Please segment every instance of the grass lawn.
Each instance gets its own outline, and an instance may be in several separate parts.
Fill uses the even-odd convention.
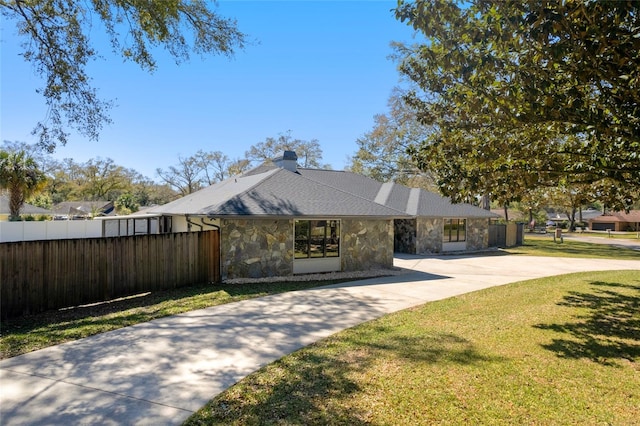
[[[610,258],[634,260],[640,259],[640,252],[624,247],[601,244],[596,244],[573,240],[565,238],[563,243],[555,243],[551,235],[537,235],[525,234],[524,245],[506,249],[503,251],[513,254],[536,256],[569,257],[594,258]]]
[[[325,285],[346,280],[328,280],[326,281],[223,285],[196,285],[175,290],[152,293],[143,296],[87,307],[56,311],[9,320],[3,320],[0,324],[0,360],[46,347],[167,316],[226,303],[283,292]],[[526,235],[524,246],[512,248],[505,251],[514,254],[565,257],[589,257],[631,259],[637,260],[640,256],[639,252],[628,249],[566,240],[563,244],[555,244],[550,237]]]
[[[637,271],[583,273],[533,280],[484,290],[402,311],[345,331],[287,356],[253,374],[218,396],[187,421],[188,425],[233,425],[346,424],[353,425],[484,424],[637,424],[640,417],[640,277]]]
[[[0,325],[0,360],[46,347],[155,319],[185,312],[262,296],[340,282],[346,280],[328,280],[324,281],[290,282],[233,285],[217,284],[200,284],[168,291],[161,291],[121,300],[96,305],[65,310],[51,311],[40,314],[2,321]]]

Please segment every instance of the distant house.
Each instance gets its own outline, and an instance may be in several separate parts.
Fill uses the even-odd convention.
[[[20,215],[30,215],[37,216],[42,215],[49,216],[53,214],[52,211],[42,208],[26,203],[24,203],[20,211]],[[0,220],[5,221],[9,219],[10,213],[10,204],[9,197],[4,195],[0,195]]]
[[[590,229],[595,230],[628,231],[640,231],[640,210],[632,210],[627,213],[625,212],[611,212],[589,219],[589,225]]]
[[[467,204],[452,204],[450,200],[428,191],[391,183],[382,183],[351,172],[298,168],[296,154],[288,150],[280,157],[242,175],[221,182],[154,209],[150,212],[170,220],[172,232],[220,229],[222,278],[284,276],[302,273],[363,270],[392,267],[394,251],[419,254],[482,249],[487,247],[489,219],[497,215]]]
[[[96,217],[111,215],[115,214],[114,205],[112,201],[74,201],[72,202],[61,202],[52,207],[55,219],[61,220],[90,219]]]

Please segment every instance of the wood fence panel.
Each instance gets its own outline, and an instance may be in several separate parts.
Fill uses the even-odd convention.
[[[144,292],[175,288],[200,282],[215,282],[220,280],[220,245],[219,230],[187,233],[145,235],[138,236],[103,238],[30,241],[5,243],[0,243],[0,315],[4,318],[97,302]]]

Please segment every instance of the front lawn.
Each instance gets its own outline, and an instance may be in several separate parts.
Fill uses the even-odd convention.
[[[504,251],[512,254],[536,256],[567,257],[594,258],[611,258],[633,260],[640,260],[640,252],[625,247],[603,244],[596,244],[587,242],[572,240],[566,237],[563,242],[554,242],[552,235],[539,235],[525,234],[524,243],[522,246],[518,246],[505,249]]]
[[[638,271],[583,273],[533,280],[484,290],[402,311],[345,331],[287,356],[251,375],[218,396],[187,421],[187,425],[347,424],[351,425],[486,424],[637,424],[640,414],[640,279]]]

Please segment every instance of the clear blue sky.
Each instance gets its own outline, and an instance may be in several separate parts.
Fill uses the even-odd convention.
[[[111,111],[112,124],[103,129],[99,141],[93,142],[73,133],[68,145],[56,149],[55,158],[72,158],[80,163],[94,157],[111,158],[119,165],[134,169],[157,181],[156,169],[176,164],[178,155],[189,156],[199,150],[223,152],[232,159],[243,158],[246,150],[269,137],[290,131],[293,138],[306,140],[317,139],[323,150],[323,161],[336,169],[343,169],[349,157],[357,151],[356,139],[373,128],[373,115],[386,112],[389,95],[400,79],[394,62],[389,59],[392,41],[412,42],[413,31],[407,26],[395,20],[392,11],[397,1],[219,1],[217,9],[222,16],[236,18],[240,29],[256,42],[230,59],[219,55],[201,59],[198,55],[178,66],[162,51],[157,57],[159,69],[151,75],[113,55],[101,37],[96,37],[96,45],[105,59],[92,62],[89,69],[102,99],[113,99],[116,105]],[[37,141],[30,133],[36,123],[46,115],[44,100],[34,92],[43,83],[19,56],[19,46],[14,27],[3,20],[1,46],[1,139],[33,143]]]

